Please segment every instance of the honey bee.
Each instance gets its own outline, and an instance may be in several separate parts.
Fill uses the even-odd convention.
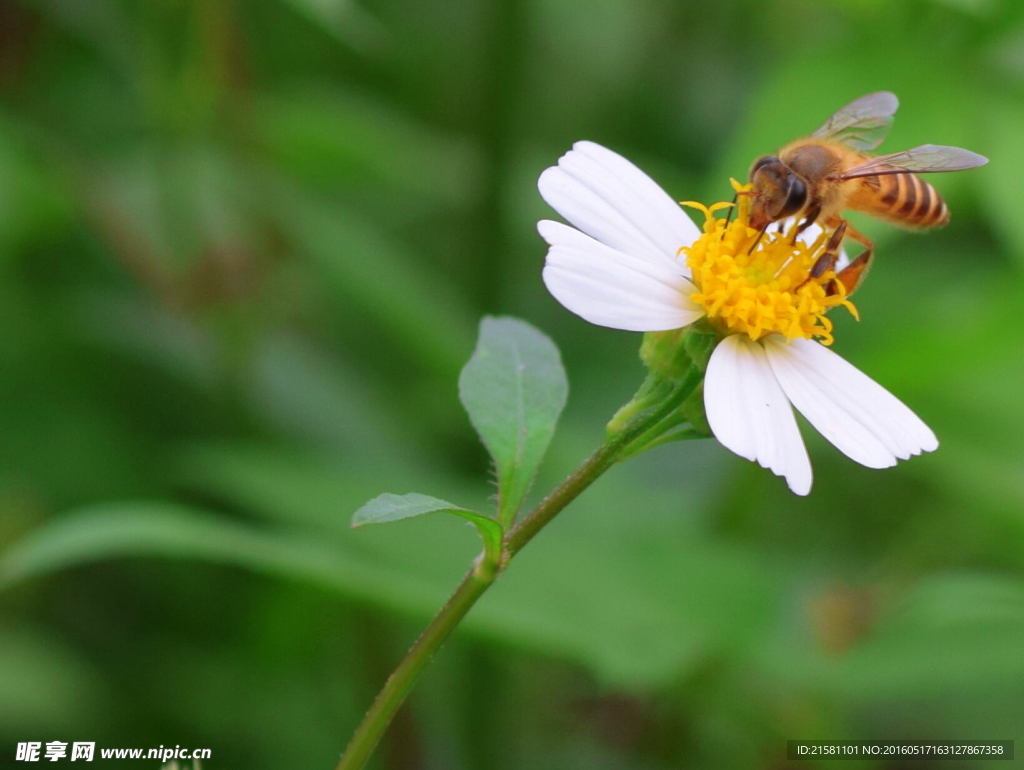
[[[847,235],[865,247],[865,251],[836,275],[849,295],[860,285],[871,263],[874,250],[873,242],[854,229],[841,215],[850,208],[908,228],[925,229],[948,224],[950,217],[947,205],[933,186],[916,176],[920,173],[960,171],[987,164],[986,157],[960,148],[928,144],[905,151],[874,157],[865,154],[880,145],[890,129],[899,102],[894,94],[884,91],[868,94],[843,107],[810,136],[788,143],[775,155],[760,157],[750,168],[751,196],[750,225],[764,233],[770,224],[797,214],[801,219],[793,238],[819,219],[834,232],[824,252],[811,269],[810,278],[818,278],[834,266],[842,239]]]

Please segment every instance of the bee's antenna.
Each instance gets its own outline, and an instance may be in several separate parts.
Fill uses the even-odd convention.
[[[757,238],[752,245],[748,251],[748,255],[752,254],[764,236],[768,229],[771,223],[767,223],[761,230]]]
[[[720,240],[724,240],[725,235],[736,207],[739,195],[738,191],[734,196],[732,202],[732,206],[730,207],[720,239]]]

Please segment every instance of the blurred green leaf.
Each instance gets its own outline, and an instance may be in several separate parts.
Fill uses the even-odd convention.
[[[754,643],[773,609],[771,597],[779,576],[743,549],[669,539],[655,528],[646,533],[626,522],[630,540],[615,532],[595,536],[586,548],[579,548],[577,532],[550,533],[519,557],[523,565],[506,573],[463,623],[468,632],[584,664],[598,676],[624,687],[650,687],[697,665],[706,654]],[[173,558],[234,565],[278,577],[310,583],[373,605],[427,619],[439,608],[470,560],[446,565],[436,554],[459,552],[414,519],[398,529],[382,528],[379,537],[348,531],[333,539],[273,529],[259,529],[170,502],[111,503],[75,511],[33,532],[0,555],[0,584],[7,586],[87,563],[127,557]]]
[[[1020,141],[1021,130],[1024,126],[1024,105],[1019,100],[1007,98],[1001,94],[992,97],[986,105],[985,111],[990,117],[985,124],[986,151],[991,155],[992,163],[984,170],[984,183],[979,185],[979,189],[984,197],[990,214],[990,221],[1008,247],[1008,253],[1015,260],[1018,267],[1024,267],[1024,234],[1017,222],[1018,213],[1016,205],[1020,182],[1017,170],[1024,167],[1024,149]]]
[[[950,7],[949,8],[981,16],[986,16],[994,14],[997,10],[999,5],[999,0],[931,0],[937,4]]]
[[[247,384],[254,414],[276,433],[292,436],[301,442],[334,447],[340,450],[357,446],[368,451],[391,451],[397,454],[404,445],[412,455],[419,449],[406,432],[409,426],[366,371],[339,357],[336,351],[298,334],[278,332],[268,335],[255,346],[250,377]]]
[[[9,120],[4,112],[0,111],[0,258],[7,260],[21,248],[36,242],[49,243],[72,222],[73,202],[68,192],[66,180],[50,171],[31,150],[35,137],[30,141],[24,137],[31,132]]]
[[[0,721],[7,729],[31,732],[43,724],[51,725],[53,730],[98,730],[112,717],[111,693],[102,676],[82,653],[63,640],[57,639],[38,629],[16,629],[8,627],[0,631],[0,657],[6,662],[4,676],[0,678]]]
[[[491,318],[483,318],[476,349],[459,378],[459,394],[474,426],[489,451],[497,470],[499,492],[498,518],[506,527],[514,520],[531,485],[554,433],[558,419],[567,400],[568,384],[557,348],[549,338],[523,321],[509,317]]]
[[[168,503],[144,502],[136,503],[114,503],[81,509],[47,524],[0,555],[0,587],[94,561],[137,556],[194,559],[241,566],[289,578],[309,581],[397,609],[424,606],[442,599],[444,589],[439,583],[405,577],[343,552],[330,544],[275,531],[262,531],[185,506]]]
[[[369,53],[379,48],[388,38],[386,29],[354,0],[282,0],[288,5],[339,40],[363,52]]]
[[[475,526],[483,540],[485,549],[493,563],[497,564],[501,557],[503,532],[501,525],[493,519],[435,498],[415,493],[400,495],[386,493],[370,501],[354,513],[352,519],[352,527],[356,528],[367,524],[377,524],[397,521],[433,513],[448,513],[466,520]]]
[[[681,511],[680,477],[687,490],[715,480],[714,466],[702,451],[689,458],[665,449],[660,467],[657,452],[600,480],[600,490],[584,497],[524,553],[464,622],[466,632],[580,664],[602,679],[632,688],[661,683],[696,666],[715,651],[754,643],[771,612],[775,588],[785,574],[778,563],[767,563],[751,550],[714,542],[692,529],[696,511]],[[337,545],[336,561],[351,558],[378,577],[374,592],[364,599],[402,610],[424,620],[432,616],[474,556],[475,538],[453,542],[446,529],[416,518],[397,528],[374,528],[356,532],[340,527],[339,510],[399,479],[417,486],[431,484],[453,500],[472,500],[474,485],[437,473],[421,476],[415,467],[384,466],[357,456],[343,460],[280,449],[224,445],[190,447],[185,456],[189,492],[309,531],[319,540]],[[406,594],[407,581],[436,591],[436,600],[410,604]],[[696,508],[697,493],[686,495],[687,505]]]
[[[763,664],[786,682],[788,687],[815,686],[856,702],[885,699],[934,697],[947,693],[984,693],[1000,687],[1019,688],[1024,682],[1024,658],[1020,654],[1020,639],[1024,629],[1024,583],[1014,577],[953,572],[924,578],[887,602],[887,609],[876,604],[866,617],[867,623],[853,643],[841,651],[828,650],[817,644],[807,625],[796,625],[756,651]]]
[[[219,442],[200,442],[179,447],[173,464],[176,481],[186,490],[243,510],[269,521],[348,540],[352,537],[349,512],[397,480],[415,487],[432,486],[451,500],[472,500],[481,496],[486,487],[482,482],[473,483],[440,469],[405,460],[392,445],[385,443],[373,454],[388,457],[390,462],[384,466],[355,452],[340,458],[332,452],[300,450],[273,444]],[[368,531],[352,539],[362,549],[381,538],[393,547],[402,537]]]
[[[383,188],[376,193],[389,216],[407,219],[411,207],[418,212],[445,207],[467,207],[481,192],[481,160],[472,146],[457,136],[439,133],[371,95],[305,84],[279,94],[260,95],[255,126],[260,144],[282,172],[324,190],[352,192],[357,189],[359,200],[374,195],[374,187]]]
[[[956,594],[935,596],[945,607],[928,609],[917,607],[914,615],[896,616],[862,645],[834,664],[830,677],[837,689],[862,697],[929,695],[958,690],[982,690],[996,686],[1021,686],[1024,682],[1024,657],[1020,653],[1020,640],[1024,631],[1024,615],[1021,611],[1021,591],[1016,586],[1017,602],[1004,607],[949,607],[949,603],[961,600]],[[967,596],[986,601],[983,596],[972,591]]]
[[[346,311],[372,321],[364,328],[376,339],[384,331],[391,343],[383,340],[377,344],[392,344],[403,348],[428,369],[446,373],[460,366],[471,343],[472,315],[466,302],[451,283],[421,265],[407,248],[395,242],[388,233],[359,217],[321,199],[298,190],[277,188],[273,204],[281,218],[281,225],[299,257],[306,261],[315,276],[324,283],[332,300],[344,306]]]
[[[548,654],[580,661],[604,681],[627,690],[641,690],[664,685],[695,670],[718,656],[743,656],[748,648],[758,644],[765,626],[777,609],[775,597],[785,574],[778,563],[770,563],[743,547],[666,535],[659,527],[641,527],[624,506],[612,509],[620,518],[619,529],[584,539],[581,535],[587,531],[588,509],[572,512],[581,519],[574,527],[548,530],[525,550],[478,607],[478,623],[501,629],[505,638],[532,646]]]

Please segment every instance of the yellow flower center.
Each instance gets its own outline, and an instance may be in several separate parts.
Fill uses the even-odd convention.
[[[729,223],[713,214],[733,205],[725,201],[708,207],[688,200],[682,204],[703,211],[705,218],[702,236],[690,246],[681,248],[697,289],[692,299],[703,307],[712,326],[723,334],[744,333],[754,340],[771,333],[781,333],[790,341],[796,338],[816,338],[826,345],[833,343],[832,322],[824,315],[833,307],[843,305],[857,318],[856,308],[846,297],[845,288],[830,269],[818,278],[809,278],[811,269],[825,250],[830,234],[823,231],[811,246],[795,239],[795,222],[788,231],[767,233],[758,241],[759,231],[749,227],[749,196],[740,193],[734,219]],[[732,181],[738,193],[748,192],[751,186]]]

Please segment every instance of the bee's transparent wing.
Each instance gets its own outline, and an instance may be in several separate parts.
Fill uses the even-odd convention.
[[[985,156],[957,147],[933,145],[923,145],[912,149],[873,158],[859,165],[846,170],[832,178],[842,180],[862,177],[902,173],[906,172],[921,173],[951,172],[964,170],[984,165],[989,161]]]
[[[841,143],[854,150],[869,151],[877,147],[885,138],[893,122],[893,116],[899,105],[897,97],[891,92],[881,91],[868,94],[850,103],[831,116],[812,136]]]

